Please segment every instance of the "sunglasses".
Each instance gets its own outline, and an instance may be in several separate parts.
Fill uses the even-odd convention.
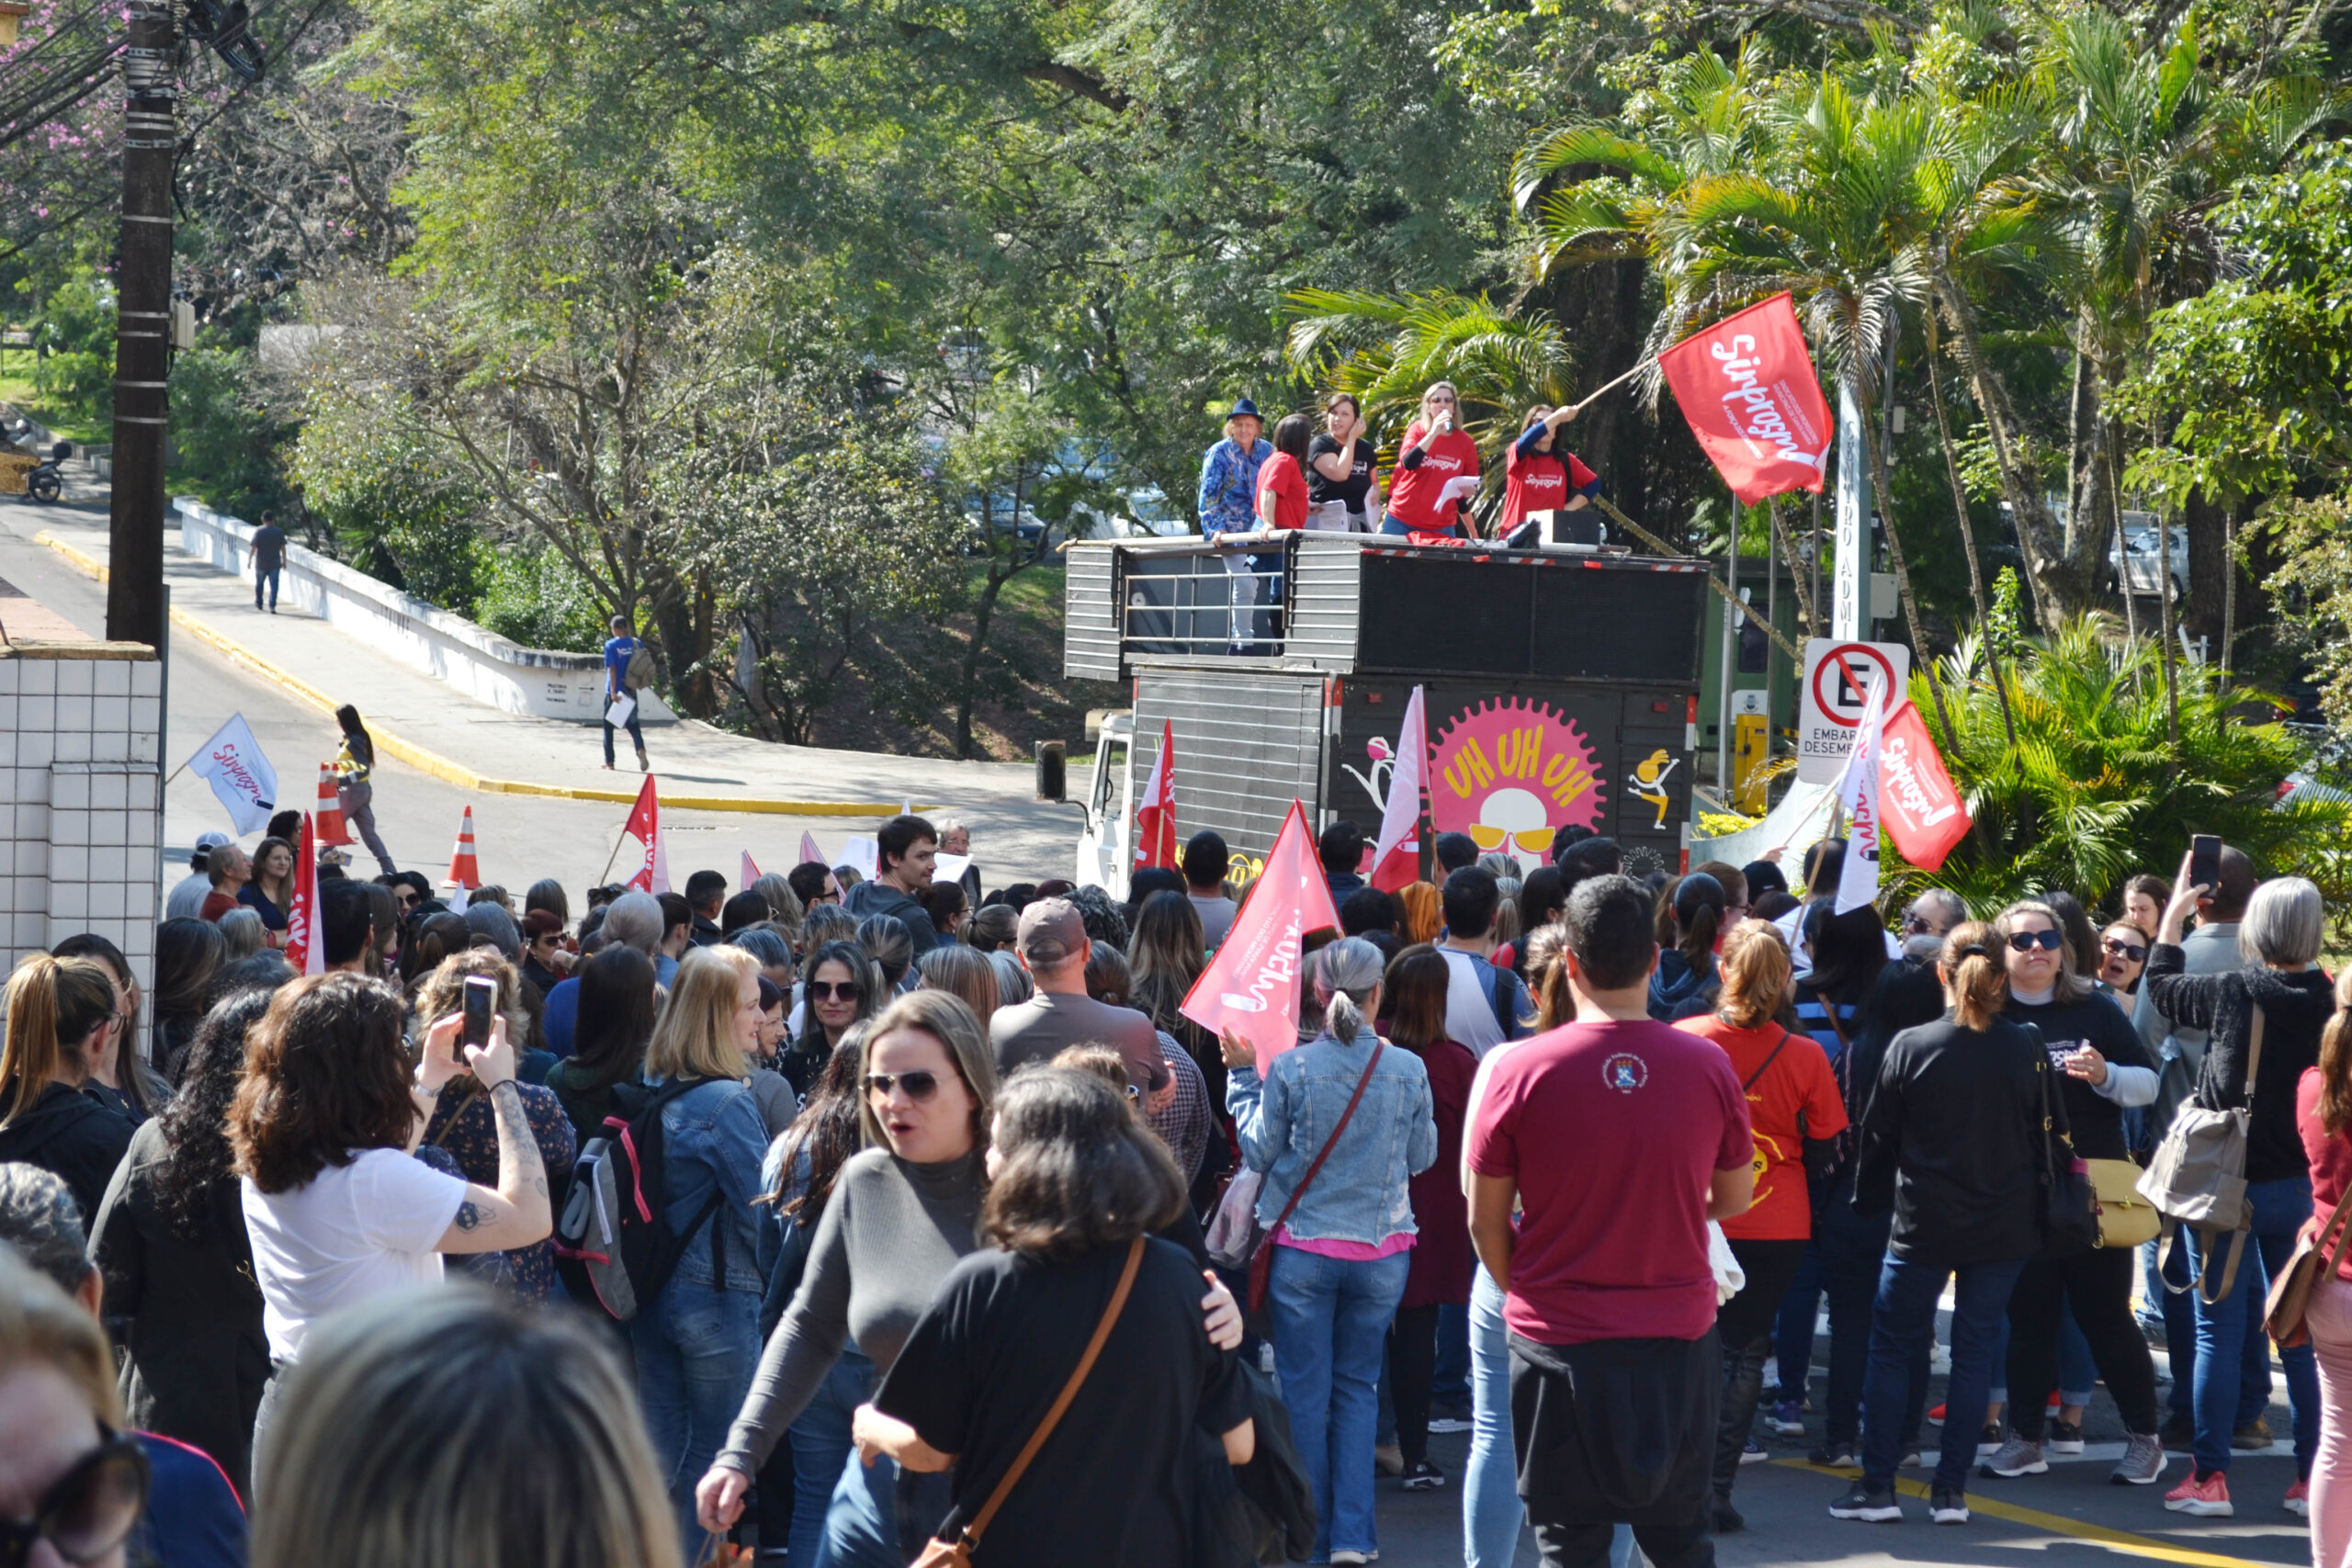
[[[1433,404],[1453,405],[1456,403],[1456,398],[1450,396],[1433,396],[1426,400]]]
[[[2108,938],[2102,941],[2102,950],[2108,954],[2124,957],[2134,962],[2144,961],[2148,949],[2144,946],[2130,944],[2118,939]]]
[[[2055,930],[2013,932],[2008,939],[2011,949],[2020,954],[2029,953],[2037,948],[2054,953],[2061,949],[2064,941],[2064,933]]]
[[[836,999],[852,1002],[859,1001],[863,996],[863,987],[855,982],[831,983],[813,980],[807,983],[805,989],[808,998],[813,1001],[823,1001]]]
[[[936,1074],[924,1069],[896,1074],[881,1073],[867,1074],[863,1081],[869,1095],[889,1096],[894,1087],[903,1089],[909,1099],[918,1103],[927,1102],[938,1093],[939,1079]]]
[[[146,1457],[134,1439],[101,1427],[102,1440],[59,1478],[40,1498],[30,1521],[0,1520],[0,1568],[25,1568],[36,1545],[45,1540],[68,1562],[79,1563],[93,1562],[123,1544],[146,1506],[150,1477]]]

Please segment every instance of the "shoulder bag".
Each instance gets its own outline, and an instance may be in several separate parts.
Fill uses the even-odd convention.
[[[2310,1296],[2320,1282],[2336,1278],[2348,1234],[2352,1234],[2352,1204],[2341,1197],[2327,1221],[2307,1229],[2299,1237],[2290,1259],[2271,1285],[2266,1303],[2265,1330],[2280,1348],[2294,1348],[2310,1340],[2306,1318]],[[2330,1224],[2336,1225],[2335,1240],[2323,1261],[2320,1251]]]
[[[911,1568],[970,1568],[973,1551],[981,1536],[1060,1420],[1094,1366],[1110,1334],[1129,1298],[1148,1240],[1139,1236],[1132,1242],[1118,1284],[1080,1360],[1054,1403],[969,1525],[959,1529],[954,1540],[932,1539],[915,1558]]]
[[[1261,1309],[1265,1301],[1275,1235],[1284,1226],[1344,1132],[1367,1089],[1387,1043],[1376,1037],[1375,1047],[1340,1120],[1286,1202],[1276,1221],[1257,1240],[1250,1257],[1247,1307],[1253,1313]]]
[[[2070,1257],[2099,1246],[2100,1235],[2087,1164],[2075,1155],[2069,1134],[2055,1131],[2051,1097],[2048,1051],[2035,1032],[2035,1068],[2040,1088],[2043,1156],[2043,1246],[2039,1256],[2046,1260]]]
[[[2251,1118],[2265,1029],[2265,1015],[2258,1004],[2253,1007],[2243,1104],[2228,1110],[2208,1110],[2191,1101],[2182,1104],[2136,1187],[2161,1216],[2163,1277],[2168,1289],[2179,1293],[2192,1285],[2173,1285],[2170,1266],[2181,1226],[2196,1231],[2204,1248],[2205,1267],[2192,1283],[2209,1305],[2225,1299],[2233,1289],[2252,1220],[2245,1172]],[[2211,1277],[2215,1261],[2224,1261],[2217,1289]],[[2224,1235],[2230,1237],[2226,1250],[2218,1245]]]

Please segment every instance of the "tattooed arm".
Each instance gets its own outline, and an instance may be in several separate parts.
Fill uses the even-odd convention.
[[[495,1119],[499,1150],[499,1175],[497,1190],[471,1183],[437,1249],[446,1254],[469,1254],[514,1249],[544,1240],[551,1234],[553,1222],[548,1184],[539,1149],[530,1129],[521,1092],[514,1081],[514,1054],[502,1019],[496,1022],[489,1047],[464,1047],[472,1071],[487,1089]]]

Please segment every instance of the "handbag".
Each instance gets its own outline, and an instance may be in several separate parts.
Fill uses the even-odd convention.
[[[2136,1190],[2143,1169],[2131,1159],[2090,1158],[2086,1162],[2095,1201],[2098,1231],[2098,1247],[2128,1249],[2156,1238],[2161,1229],[2161,1215]]]
[[[960,1528],[953,1540],[932,1539],[915,1558],[911,1568],[970,1568],[973,1550],[1000,1508],[1057,1425],[1091,1371],[1131,1292],[1146,1247],[1146,1237],[1133,1239],[1117,1286],[1080,1360],[1054,1403],[969,1525]]]
[[[2352,1204],[2340,1200],[2327,1221],[2300,1235],[2290,1259],[2273,1281],[2267,1299],[2264,1326],[2270,1337],[2281,1348],[2298,1347],[2310,1339],[2306,1318],[2310,1296],[2321,1280],[2336,1277],[2348,1235],[2352,1235]],[[2330,1224],[2336,1225],[2336,1237],[2321,1268],[2319,1250]]]
[[[1264,1182],[1264,1173],[1245,1168],[1232,1177],[1222,1195],[1204,1239],[1204,1248],[1214,1263],[1235,1269],[1247,1268],[1265,1231],[1255,1216],[1255,1205]]]
[[[2245,1176],[2252,1111],[2267,1017],[2258,1004],[2253,1008],[2243,1104],[2227,1110],[2209,1110],[2191,1102],[2181,1105],[2136,1187],[2161,1215],[2161,1278],[2177,1293],[2195,1287],[2208,1305],[2224,1300],[2233,1289],[2253,1219]],[[2173,1285],[2171,1261],[2182,1226],[2195,1230],[2204,1243],[2205,1261],[2199,1276],[2188,1284]],[[2217,1260],[2224,1264],[2218,1290],[2212,1286],[2211,1273]],[[2217,1245],[2225,1233],[2231,1239],[2225,1250]]]
[[[1256,1242],[1249,1260],[1248,1307],[1252,1313],[1262,1309],[1266,1296],[1275,1235],[1284,1226],[1347,1127],[1374,1075],[1387,1042],[1376,1038],[1375,1047],[1342,1114],[1275,1221]]]
[[[2037,1034],[2037,1070],[2042,1109],[2043,1175],[2043,1244],[2039,1257],[2043,1259],[2064,1258],[2098,1246],[2099,1232],[2087,1163],[2075,1155],[2068,1134],[2054,1132],[2047,1049],[2039,1046]]]

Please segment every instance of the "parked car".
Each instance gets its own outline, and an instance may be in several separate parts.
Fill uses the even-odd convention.
[[[2160,580],[2158,529],[2154,513],[2123,512],[2123,541],[2131,592],[2136,595],[2154,595],[2158,592]],[[2186,528],[2175,524],[2169,530],[2170,570],[2175,596],[2187,590],[2188,575],[2188,547]],[[2115,547],[2109,547],[2109,588],[2116,588],[2120,561]]]

